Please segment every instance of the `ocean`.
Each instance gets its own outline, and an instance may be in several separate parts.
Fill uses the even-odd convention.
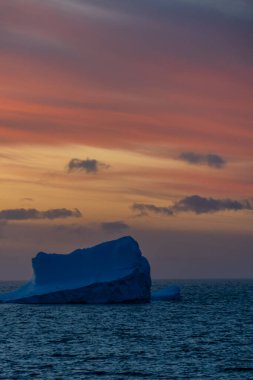
[[[182,300],[167,302],[161,301],[147,304],[97,305],[34,305],[0,304],[0,321],[1,325],[0,344],[0,379],[55,379],[84,379],[91,380],[102,379],[106,380],[145,379],[155,380],[162,379],[204,379],[226,380],[253,379],[253,280],[180,280],[172,282],[179,284],[182,291]],[[20,284],[12,282],[1,282],[0,292],[8,291]],[[162,280],[152,282],[155,289],[169,285],[172,281]]]

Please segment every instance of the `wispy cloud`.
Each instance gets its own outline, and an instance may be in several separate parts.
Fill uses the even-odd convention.
[[[71,159],[68,164],[68,170],[69,172],[78,171],[85,171],[88,173],[96,173],[101,169],[108,169],[110,166],[106,164],[95,159],[90,159],[88,158],[84,160],[79,160],[81,159],[73,158],[75,159]]]
[[[146,204],[138,203],[134,203],[132,207],[134,211],[138,211],[139,212],[139,216],[143,216],[148,214],[149,212],[157,214],[161,214],[165,215],[170,216],[174,215],[173,209],[170,207],[160,207],[153,204]]]
[[[226,152],[235,147],[242,152],[251,152],[250,140],[252,136],[250,125],[252,114],[250,101],[252,94],[251,78],[252,64],[251,44],[252,24],[206,10],[208,4],[220,5],[229,12],[233,3],[236,7],[250,9],[251,5],[247,0],[213,1],[209,0],[155,1],[138,0],[133,2],[109,1],[48,0],[43,1],[13,0],[11,8],[1,3],[0,20],[0,49],[4,56],[0,69],[3,100],[8,103],[1,111],[1,144],[12,143],[78,143],[94,146],[133,149],[137,144],[176,145],[182,150],[190,143],[195,151],[205,145],[207,149],[218,150],[223,140],[227,139]],[[47,106],[36,105],[34,100],[48,98]],[[145,22],[131,22],[135,17],[144,18]],[[129,16],[125,25],[119,15]],[[97,101],[99,112],[91,105]],[[81,103],[88,104],[89,110],[82,108]],[[119,23],[116,28],[111,19]],[[69,102],[69,108],[63,105]],[[75,104],[81,107],[70,107]],[[163,117],[156,117],[161,113]]]
[[[201,154],[194,152],[188,151],[190,152],[182,152],[179,157],[181,159],[191,164],[200,165],[207,165],[211,167],[219,169],[223,167],[226,163],[225,159],[219,155],[215,154]]]
[[[56,0],[50,1],[48,0],[44,2],[51,6],[55,6],[55,8],[59,10],[64,11],[69,14],[69,13],[73,13],[75,15],[84,15],[95,19],[99,19],[110,22],[114,21],[119,23],[127,19],[127,15],[122,12],[115,7],[111,7],[107,5],[100,1],[95,4],[91,1],[67,0]]]
[[[213,213],[223,211],[234,211],[253,210],[253,202],[249,200],[242,200],[222,199],[208,198],[202,197],[198,195],[193,195],[184,198],[167,207],[162,207],[151,204],[134,203],[132,207],[134,211],[138,211],[140,216],[146,215],[149,213],[162,214],[160,215],[172,216],[184,212],[192,212],[196,214],[200,214]]]
[[[64,208],[56,209],[51,209],[44,211],[40,211],[34,208],[27,209],[21,208],[17,209],[5,209],[0,211],[0,220],[6,220],[4,221],[13,220],[23,220],[46,219],[50,219],[48,220],[56,219],[76,217],[81,217],[82,215],[80,211],[76,208],[73,210],[68,209]]]
[[[192,3],[194,5],[197,7],[201,7],[217,11],[226,15],[234,16],[234,17],[252,20],[252,4],[250,0],[181,0],[179,1],[185,4],[188,3],[188,5]]]

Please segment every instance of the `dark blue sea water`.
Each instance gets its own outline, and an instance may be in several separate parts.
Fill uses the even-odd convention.
[[[175,302],[155,302],[150,304],[128,305],[30,305],[0,304],[0,320],[1,324],[0,345],[0,379],[95,379],[121,380],[128,379],[218,379],[253,379],[253,281],[229,281],[225,280],[209,281],[195,281],[176,281],[182,288],[182,300]],[[18,285],[14,283],[0,283],[0,292],[9,290]],[[158,288],[167,285],[169,281],[155,281],[153,287]]]

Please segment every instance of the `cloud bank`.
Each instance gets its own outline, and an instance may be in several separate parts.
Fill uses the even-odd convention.
[[[73,158],[75,159],[71,159],[68,164],[68,170],[69,172],[78,171],[86,171],[86,173],[96,173],[101,169],[108,169],[109,167],[110,166],[106,164],[98,161],[95,159],[90,159],[88,158],[84,160],[79,160],[81,159]]]
[[[13,220],[28,220],[45,219],[49,219],[49,220],[65,218],[76,217],[81,217],[82,215],[80,211],[76,208],[73,210],[68,209],[64,208],[56,209],[51,209],[44,211],[40,211],[36,209],[32,208],[28,209],[21,208],[19,209],[9,209],[1,210],[0,213],[0,220],[6,220],[4,221]]]
[[[164,215],[168,216],[172,216],[184,212],[192,212],[196,214],[200,214],[213,213],[223,211],[232,211],[253,210],[253,203],[249,200],[243,200],[241,201],[229,199],[220,199],[208,198],[202,197],[198,195],[193,195],[184,198],[175,203],[171,206],[165,207],[161,207],[151,204],[134,203],[132,207],[134,211],[138,211],[140,216],[144,216],[151,212],[152,213]]]
[[[210,167],[216,168],[218,169],[223,168],[226,163],[225,159],[219,155],[215,154],[206,154],[206,155],[193,152],[182,152],[179,157],[181,159],[191,164],[200,165],[207,165]]]

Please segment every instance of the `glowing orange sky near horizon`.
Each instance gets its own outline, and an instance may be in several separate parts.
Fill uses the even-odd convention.
[[[187,212],[171,218],[161,214],[136,217],[131,207],[135,202],[165,207],[193,194],[208,198],[253,201],[253,92],[252,21],[249,10],[241,5],[236,14],[226,1],[187,1],[156,3],[109,1],[46,0],[42,3],[37,0],[13,1],[0,4],[0,159],[2,166],[0,177],[1,187],[0,209],[35,208],[41,210],[56,208],[80,209],[83,215],[82,219],[65,219],[62,224],[97,225],[106,221],[121,221],[132,228],[163,231],[167,229],[205,231],[219,230],[251,234],[253,222],[252,210],[224,211],[199,215]],[[84,170],[69,173],[66,166],[73,157],[81,160],[94,159],[109,166],[91,174]],[[191,152],[202,157],[213,153],[225,160],[225,165],[218,169],[206,163],[193,164],[180,158],[183,152]],[[27,221],[8,221],[8,226],[27,225]]]

